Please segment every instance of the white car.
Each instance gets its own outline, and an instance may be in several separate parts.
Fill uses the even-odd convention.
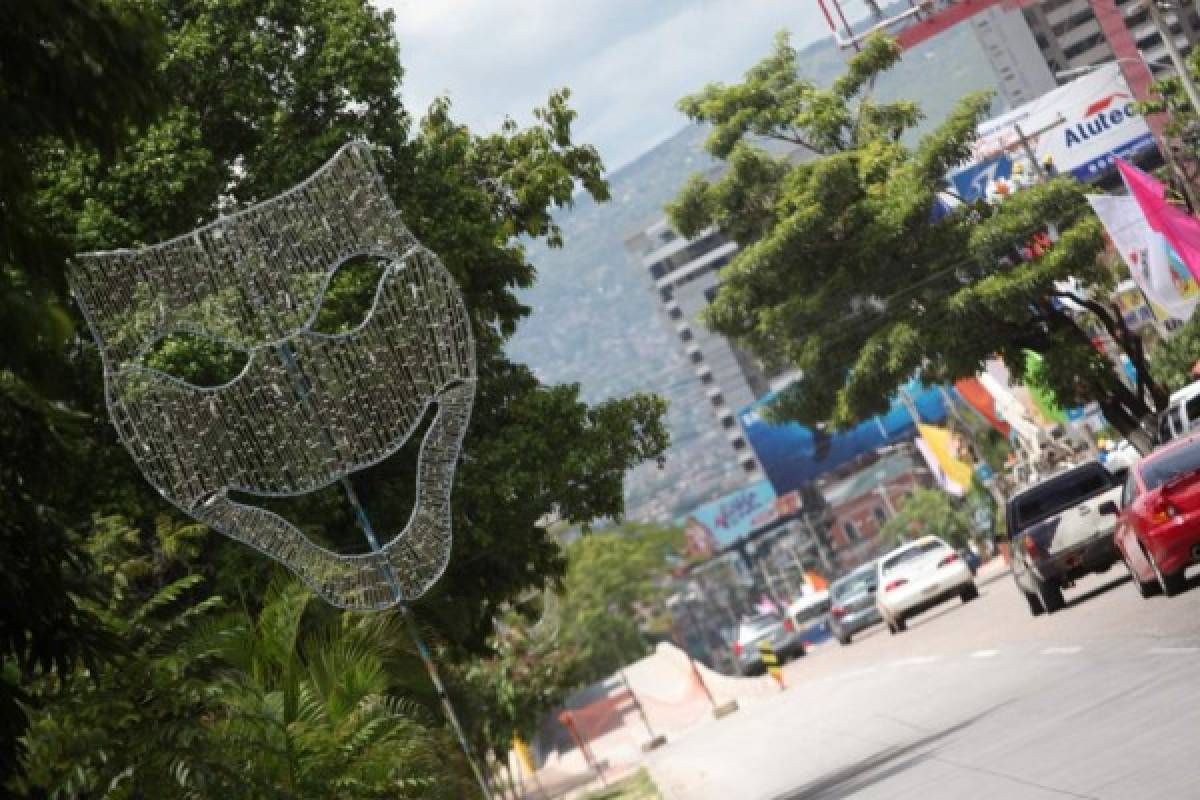
[[[906,630],[906,619],[954,597],[960,597],[964,603],[978,598],[978,591],[971,571],[958,553],[937,536],[927,536],[896,548],[879,559],[876,603],[890,633],[895,634]]]

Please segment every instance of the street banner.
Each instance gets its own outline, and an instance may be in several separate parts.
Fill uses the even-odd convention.
[[[992,427],[1007,438],[1011,432],[1011,427],[1002,417],[998,411],[995,399],[977,378],[971,377],[954,382],[955,390],[964,401],[987,420]]]
[[[1088,200],[1104,227],[1109,237],[1127,265],[1131,276],[1151,304],[1167,317],[1182,320],[1189,319],[1200,297],[1200,287],[1182,260],[1163,236],[1152,228],[1136,198],[1131,196],[1088,195]]]
[[[1111,171],[1116,157],[1129,158],[1155,147],[1153,136],[1143,117],[1135,110],[1135,99],[1115,62],[1095,70],[1005,114],[980,124],[970,161],[950,177],[956,193],[968,203],[985,197],[989,187],[999,181],[1014,181],[1014,165],[1028,160],[1021,138],[1023,134],[1039,165],[1050,160],[1054,173],[1071,175],[1082,182],[1090,182]],[[1024,167],[1026,180],[1033,167],[1031,163]]]
[[[531,755],[527,745],[518,735],[514,735],[513,740],[513,749],[523,770],[530,776],[534,776],[536,772]]]
[[[1166,199],[1166,188],[1160,181],[1122,160],[1118,160],[1118,168],[1130,192],[1137,202],[1150,228],[1163,237],[1194,278],[1200,278],[1200,221],[1185,211],[1169,204]]]
[[[938,480],[939,485],[948,493],[960,497],[969,490],[973,475],[973,468],[958,457],[959,444],[954,434],[949,429],[927,424],[919,424],[918,448],[926,459]]]

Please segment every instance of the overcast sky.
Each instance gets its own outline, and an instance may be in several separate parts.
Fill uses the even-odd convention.
[[[767,52],[775,32],[786,27],[798,47],[828,33],[817,7],[811,0],[375,0],[378,6],[394,10],[405,75],[405,105],[420,114],[438,94],[451,97],[455,117],[481,132],[494,131],[506,115],[527,123],[532,108],[543,103],[550,90],[567,85],[573,92],[572,105],[579,112],[575,140],[596,144],[610,170],[627,163],[683,126],[687,120],[675,110],[676,100],[712,81],[733,82]]]

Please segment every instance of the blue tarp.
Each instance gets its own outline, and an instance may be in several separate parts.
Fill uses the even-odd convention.
[[[771,425],[764,417],[762,411],[776,396],[772,393],[740,411],[741,424],[756,455],[776,494],[781,495],[796,489],[853,460],[883,446],[914,438],[916,428],[908,412],[898,399],[893,400],[889,411],[844,432],[827,434],[816,432],[798,423]],[[944,420],[947,414],[942,391],[936,387],[925,388],[915,379],[903,388],[916,407],[922,422],[936,423]]]

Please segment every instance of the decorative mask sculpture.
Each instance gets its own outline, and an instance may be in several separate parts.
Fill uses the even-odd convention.
[[[451,549],[450,489],[474,394],[476,375],[470,324],[463,301],[446,268],[403,225],[362,142],[347,145],[305,182],[274,198],[172,240],[142,249],[82,254],[72,263],[71,282],[102,356],[107,407],[123,443],[148,480],[171,502],[199,521],[284,563],[331,604],[352,609],[380,609],[418,597],[442,575]],[[342,556],[310,541],[291,520],[244,501],[242,496],[279,497],[311,493],[392,456],[416,431],[432,404],[438,411],[421,444],[414,509],[405,528],[372,553]],[[245,352],[247,363],[236,377],[219,386],[201,388],[147,366],[144,359],[162,339],[179,333],[205,337]],[[365,256],[385,264],[367,319],[347,333],[321,333],[313,328],[330,280],[341,266]]]

